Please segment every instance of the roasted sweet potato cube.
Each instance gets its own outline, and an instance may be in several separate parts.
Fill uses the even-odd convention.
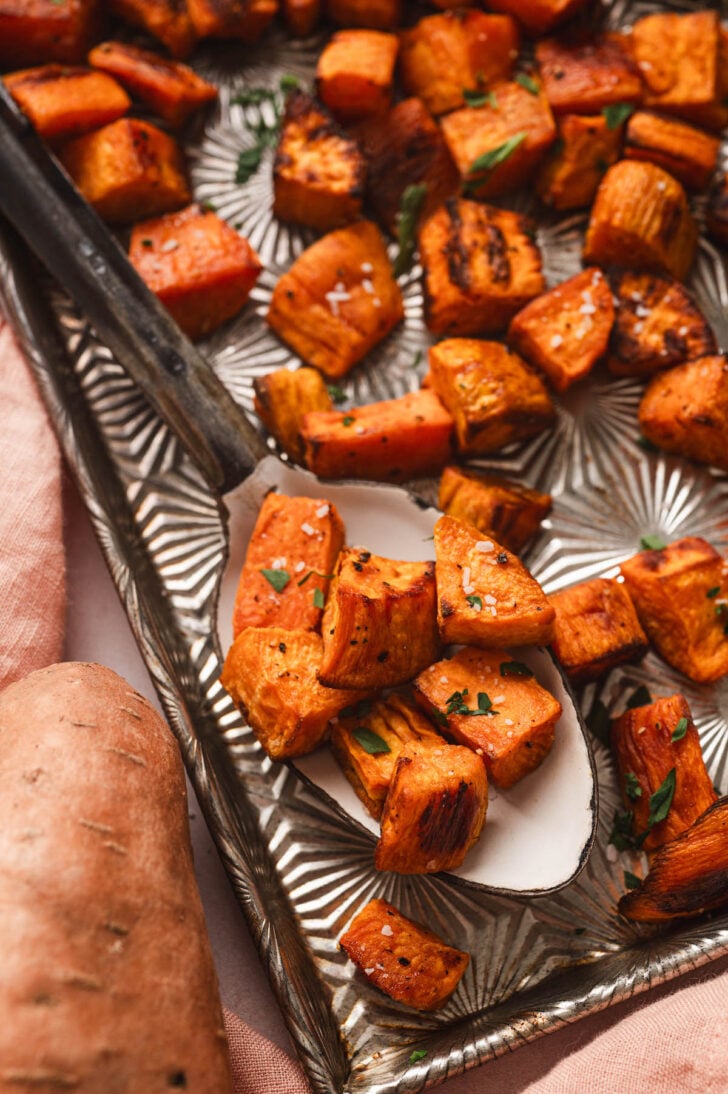
[[[324,601],[336,561],[344,542],[344,525],[335,507],[323,499],[284,496],[274,492],[267,495],[260,510],[247,550],[237,589],[233,618],[233,633],[235,637],[249,627],[275,627],[283,630],[302,631],[320,629]]]
[[[248,627],[236,638],[227,655],[220,681],[243,713],[261,745],[272,760],[281,761],[305,754],[315,749],[325,738],[330,721],[348,704],[366,698],[368,693],[338,690],[321,686],[317,680],[317,671],[321,661],[322,638],[312,631],[292,631],[277,627]]]
[[[649,873],[640,887],[625,894],[619,902],[618,909],[621,915],[633,921],[658,922],[686,916],[694,916],[721,906],[728,901],[728,797],[723,797],[712,805],[693,825],[674,840],[662,846],[651,860]]]
[[[373,703],[362,703],[343,710],[331,729],[331,747],[348,780],[369,813],[376,819],[380,818],[399,755],[406,744],[428,742],[445,746],[445,742],[414,703],[400,694],[394,693]]]
[[[716,11],[704,10],[682,14],[660,12],[645,16],[634,23],[630,40],[633,54],[646,86],[645,105],[698,122],[715,107],[718,91],[719,17]]]
[[[420,1010],[431,1011],[443,1006],[457,986],[468,965],[469,955],[450,946],[431,930],[405,917],[393,906],[382,899],[377,898],[370,901],[354,918],[340,940],[340,945],[362,972],[369,982],[394,999]]]
[[[690,294],[682,284],[672,278],[646,273],[615,271],[609,277],[616,306],[607,362],[610,371],[617,376],[647,376],[691,359],[716,353],[718,348],[713,332]]]
[[[463,863],[468,851],[478,839],[485,823],[488,800],[487,776],[483,760],[471,748],[441,742],[410,742],[404,745],[397,759],[392,780],[381,817],[381,833],[375,852],[375,869],[403,874],[423,874],[456,869]]]
[[[682,121],[661,117],[648,111],[639,111],[630,118],[626,127],[624,154],[627,158],[652,162],[665,169],[688,189],[701,191],[707,187],[715,169],[720,140]]]
[[[558,139],[538,175],[537,190],[542,201],[556,210],[568,210],[590,205],[606,170],[619,158],[621,143],[621,127],[610,127],[604,115],[586,116],[567,114],[557,119]]]
[[[426,711],[435,718],[445,734],[483,756],[489,780],[499,787],[508,788],[539,766],[552,747],[555,729],[562,710],[560,703],[530,675],[528,667],[512,660],[512,655],[503,650],[488,651],[464,647],[448,660],[437,662],[422,672],[414,682],[416,697]]]
[[[595,680],[617,665],[640,660],[647,653],[648,641],[640,624],[632,601],[624,585],[613,579],[596,578],[570,587],[550,595],[548,600],[556,612],[552,648],[572,684],[579,685]]]
[[[291,459],[300,464],[305,463],[305,451],[301,433],[304,415],[311,411],[330,411],[333,405],[328,389],[320,373],[315,369],[304,367],[292,371],[284,368],[256,378],[253,385],[255,394],[254,403],[255,409],[266,428],[276,439],[283,450]]]
[[[278,0],[185,0],[195,34],[200,38],[210,37],[240,40],[247,43],[256,43],[272,21],[278,9]]]
[[[194,72],[189,66],[163,57],[156,53],[121,42],[107,41],[96,46],[89,54],[89,63],[98,69],[116,78],[136,98],[146,104],[172,128],[180,128],[193,112],[217,98],[217,88]]]
[[[381,30],[395,30],[401,21],[402,11],[402,0],[326,0],[325,10],[327,15],[336,25],[352,28],[365,28]]]
[[[517,81],[506,81],[493,84],[490,98],[480,107],[463,107],[442,118],[442,129],[451,154],[460,172],[465,192],[472,197],[489,198],[509,193],[524,185],[556,136],[556,128],[548,102],[537,84],[533,82],[534,91]]]
[[[574,42],[555,38],[543,39],[536,44],[535,52],[545,94],[555,114],[597,114],[606,107],[616,104],[641,102],[644,94],[643,84],[638,70],[630,55],[629,48],[622,34],[608,33]]]
[[[389,482],[404,482],[437,474],[451,457],[452,418],[437,396],[431,390],[422,390],[391,400],[365,405],[346,412],[311,412],[304,416],[301,432],[305,448],[305,463],[318,477],[333,479],[350,478]]]
[[[563,23],[582,8],[587,7],[586,0],[489,0],[488,7],[495,11],[505,12],[514,16],[529,35],[537,36],[547,33]]]
[[[728,246],[728,172],[720,172],[710,190],[708,205],[706,215],[706,226],[710,235],[722,245]]]
[[[300,90],[294,90],[287,98],[280,139],[275,156],[273,168],[274,199],[273,212],[279,219],[326,231],[339,227],[356,219],[361,212],[366,174],[364,158],[358,145],[334,120],[329,111],[314,99]]]
[[[487,14],[480,11],[473,10],[425,16],[411,28],[402,30],[400,34],[400,69],[402,81],[406,91],[421,98],[432,113],[438,115],[463,106],[466,92],[479,93],[496,81],[509,78],[513,70],[519,47],[519,32],[516,22],[509,16]]]
[[[189,203],[190,196],[182,153],[174,139],[156,127],[139,119],[123,118],[118,121],[66,143],[59,154],[63,164],[82,194],[103,218],[111,222],[129,223],[177,209]]]
[[[588,268],[527,304],[512,320],[508,332],[508,343],[529,362],[543,371],[556,391],[561,392],[588,374],[607,349],[614,316],[614,308],[610,286],[599,268]]]
[[[609,169],[601,183],[593,206],[585,243],[584,261],[602,266],[623,264],[628,256],[630,268],[671,274],[680,280],[684,280],[692,264],[697,242],[697,227],[689,209],[686,194],[681,184],[665,171],[651,163],[622,160]]]
[[[632,814],[633,835],[644,850],[652,851],[678,836],[695,822],[717,797],[704,763],[699,736],[684,695],[676,694],[627,710],[612,722],[610,739],[618,773],[618,780],[625,810]],[[669,798],[669,810],[659,810],[664,819],[655,820],[656,804],[654,796],[659,790]]]
[[[551,496],[531,489],[521,484],[499,476],[475,473],[453,466],[445,468],[440,480],[438,506],[444,513],[473,525],[482,533],[486,533],[513,552],[519,553],[539,529],[541,522],[550,512],[552,503]]]
[[[621,563],[621,571],[643,627],[655,649],[668,663],[698,683],[712,683],[728,673],[728,639],[725,634],[728,618],[728,587],[720,554],[705,540],[699,537],[684,537],[659,550],[645,550]]]
[[[5,85],[41,137],[53,144],[83,134],[120,118],[129,108],[130,100],[123,88],[112,78],[101,72],[94,72],[86,68],[49,64],[42,67],[11,72],[3,78]]]
[[[658,374],[652,378],[640,403],[638,414],[642,433],[659,448],[728,471],[728,362],[723,354],[698,358]]]
[[[193,205],[181,211],[136,224],[131,233],[129,257],[137,271],[170,312],[183,331],[193,340],[207,335],[240,311],[246,302],[262,268],[259,259],[246,240],[214,213]]]
[[[146,31],[164,45],[174,57],[188,57],[197,41],[186,3],[180,4],[179,0],[109,0],[109,8],[112,14],[129,23]]]
[[[296,37],[306,37],[313,32],[320,20],[322,7],[321,0],[282,0],[282,10],[286,27],[291,34]]]
[[[497,542],[483,537],[476,527],[448,515],[443,515],[436,524],[434,538],[436,556],[437,618],[441,639],[446,644],[460,644],[491,648],[507,645],[516,646],[550,642],[554,632],[555,611],[541,587],[518,558]]]
[[[339,118],[349,120],[385,112],[390,105],[395,67],[399,45],[396,35],[374,30],[353,29],[338,31],[324,48],[319,58],[316,73],[316,85],[318,97]]]
[[[317,367],[328,377],[336,379],[344,375],[400,322],[404,314],[401,293],[395,280],[382,238],[376,226],[371,221],[361,221],[326,235],[304,251],[277,283],[273,292],[267,318],[268,325],[305,361]]]
[[[322,621],[324,652],[318,678],[324,686],[370,690],[398,685],[407,682],[437,657],[439,649],[436,619],[434,562],[405,562],[386,559],[359,548],[345,547],[341,553]]]
[[[36,65],[54,61],[70,63],[82,61],[99,27],[102,5],[96,0],[65,0],[60,4],[55,0],[0,0],[0,66]]]
[[[520,357],[499,343],[454,337],[438,343],[429,350],[429,357],[434,389],[454,420],[457,449],[462,455],[471,456],[495,452],[509,444],[535,435],[552,425],[555,419],[555,409],[543,382]]]
[[[447,200],[423,225],[419,238],[420,260],[424,269],[425,317],[428,328],[435,334],[450,335],[491,334],[505,329],[512,316],[545,288],[540,252],[534,241],[530,220],[516,213],[472,201],[453,198]]]

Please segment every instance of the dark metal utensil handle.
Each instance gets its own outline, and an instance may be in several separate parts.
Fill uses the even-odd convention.
[[[224,493],[248,476],[265,449],[261,438],[206,362],[134,270],[121,248],[48,151],[24,115],[20,112],[0,81],[0,208],[47,269],[72,296],[102,340],[147,395],[152,405],[181,441],[212,487]]]

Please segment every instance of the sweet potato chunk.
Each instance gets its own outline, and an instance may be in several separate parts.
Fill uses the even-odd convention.
[[[278,281],[273,292],[267,318],[269,325],[305,361],[316,366],[329,378],[338,378],[344,375],[400,322],[404,314],[401,293],[395,280],[382,238],[376,226],[371,221],[361,221],[326,235],[307,249]]]
[[[469,954],[449,946],[437,935],[424,926],[406,918],[393,906],[382,899],[372,899],[354,918],[340,940],[340,945],[369,981],[392,998],[420,1010],[432,1011],[442,1006],[454,991],[468,965]]]
[[[717,799],[704,762],[699,737],[687,702],[681,694],[667,698],[660,698],[646,705],[626,710],[611,726],[611,745],[615,757],[624,807],[632,816],[633,834],[645,851],[652,851],[681,834]],[[664,805],[657,815],[665,819],[655,820],[658,802],[654,796],[659,791],[670,803],[666,815]]]
[[[369,813],[376,819],[380,818],[399,755],[406,744],[428,742],[444,746],[445,742],[429,721],[413,703],[401,695],[394,693],[387,698],[371,703],[362,703],[343,710],[331,730],[331,747],[348,780]]]
[[[305,464],[319,477],[333,479],[350,478],[389,482],[404,482],[438,473],[451,457],[452,418],[433,391],[423,390],[394,399],[359,407],[347,412],[311,412],[304,416],[301,432],[305,448]]]
[[[382,30],[395,30],[401,21],[402,7],[402,0],[326,0],[326,13],[333,22],[341,26]]]
[[[579,685],[596,680],[618,664],[640,660],[647,653],[648,643],[627,590],[624,585],[613,579],[595,578],[549,595],[548,600],[556,612],[552,648],[572,684]]]
[[[422,672],[415,681],[416,696],[426,712],[435,717],[446,735],[483,756],[489,780],[502,789],[508,788],[539,766],[552,747],[555,727],[562,710],[560,703],[530,675],[527,666],[512,660],[512,656],[504,650],[488,651],[467,647],[460,650],[451,658],[434,664]]]
[[[706,226],[710,235],[722,245],[728,246],[728,172],[721,172],[716,178],[710,191],[706,219]]]
[[[442,641],[447,644],[462,644],[490,648],[551,642],[554,630],[555,611],[544,592],[519,559],[494,540],[484,539],[476,527],[445,514],[436,523],[434,537],[436,557],[437,619]]]
[[[425,317],[428,328],[435,334],[450,335],[490,334],[505,329],[511,317],[528,302],[544,290],[545,284],[541,267],[541,255],[532,237],[530,222],[521,215],[476,202],[453,198],[448,200],[423,224],[419,239],[420,260],[424,268]]]
[[[538,176],[537,187],[540,198],[547,205],[558,210],[568,210],[590,205],[606,170],[619,158],[621,143],[621,127],[610,128],[604,116],[566,114],[557,119],[558,140]]]
[[[529,35],[534,36],[545,34],[564,22],[582,8],[587,7],[586,0],[489,0],[489,8],[495,11],[508,13],[515,17]]]
[[[302,367],[293,371],[283,368],[256,378],[253,384],[255,396],[254,401],[255,409],[266,428],[276,439],[283,450],[291,459],[300,464],[305,463],[305,451],[301,432],[304,416],[311,411],[331,411],[333,404],[326,385],[318,370]]]
[[[408,93],[420,97],[433,114],[438,115],[463,106],[466,92],[479,93],[496,81],[510,77],[518,54],[519,36],[517,24],[510,16],[494,15],[474,10],[425,16],[412,28],[403,30],[400,35],[400,68],[403,85]]]
[[[441,741],[434,744],[430,742],[410,742],[404,745],[397,759],[391,785],[385,801],[381,821],[381,834],[375,852],[375,869],[403,874],[423,874],[455,869],[463,863],[468,851],[478,839],[486,819],[488,792],[486,770],[482,759],[470,748]]]
[[[681,283],[671,278],[647,273],[616,271],[609,276],[616,307],[607,363],[611,373],[620,376],[647,376],[691,359],[717,353],[717,344],[713,332],[690,294]]]
[[[210,37],[240,40],[247,43],[256,43],[272,21],[278,9],[278,0],[185,0],[195,34],[200,38]]]
[[[190,197],[181,150],[175,140],[153,125],[138,119],[123,118],[111,124],[67,143],[59,153],[63,164],[82,194],[104,219],[112,222],[129,223],[177,209],[189,203]]]
[[[680,280],[684,280],[692,264],[697,242],[697,227],[689,209],[685,192],[680,183],[656,165],[644,162],[622,160],[608,170],[600,186],[593,206],[585,243],[584,258],[586,262],[604,266],[623,263],[628,255],[630,268],[671,274]]]
[[[708,542],[699,537],[685,537],[660,550],[645,550],[621,563],[621,570],[641,623],[655,649],[668,663],[698,683],[711,683],[728,673],[728,639],[725,634],[728,617],[728,589],[721,556]]]
[[[626,131],[624,153],[627,158],[652,162],[665,169],[688,189],[701,190],[706,188],[715,169],[720,140],[682,121],[662,117],[647,111],[639,111],[628,120]]]
[[[554,424],[555,411],[548,393],[542,381],[519,356],[499,343],[460,338],[445,339],[431,348],[429,353],[432,381],[435,390],[454,420],[457,448],[462,455],[472,456],[494,452],[513,442],[535,435]]]
[[[313,32],[320,20],[321,14],[321,0],[282,0],[282,10],[287,29],[294,37],[306,37]]]
[[[550,494],[544,494],[500,476],[471,473],[454,466],[444,468],[439,487],[438,507],[446,514],[473,525],[482,533],[488,535],[515,553],[519,553],[539,529],[541,522],[551,510],[552,500]]]
[[[52,61],[71,63],[82,61],[98,29],[102,6],[97,0],[65,0],[60,4],[55,0],[0,0],[0,65],[16,66],[42,64]]]
[[[706,10],[683,14],[661,12],[645,16],[635,22],[630,39],[633,54],[646,86],[645,105],[654,107],[663,112],[672,113],[700,123],[704,114],[711,111],[716,101],[718,90],[719,17],[716,11]]]
[[[30,120],[40,136],[52,143],[75,137],[116,120],[126,113],[130,105],[130,98],[115,80],[101,72],[94,72],[86,68],[50,64],[41,67],[13,72],[3,78],[5,85],[17,103]]]
[[[161,42],[174,57],[185,58],[192,52],[196,39],[186,3],[180,4],[179,0],[109,0],[109,8],[112,14],[136,27],[140,27]]]
[[[322,621],[324,652],[318,678],[324,686],[369,690],[394,686],[408,681],[437,657],[439,649],[436,620],[435,569],[433,562],[401,562],[380,557],[360,548],[345,547],[341,552]]]
[[[640,403],[639,420],[642,433],[659,448],[728,471],[728,362],[724,355],[702,357],[672,368],[653,377]]]
[[[392,34],[374,30],[353,29],[336,32],[319,57],[316,73],[316,85],[318,97],[339,118],[349,120],[383,113],[390,106],[395,66],[399,45],[397,37]]]
[[[326,231],[339,227],[358,218],[361,211],[366,174],[365,162],[357,143],[342,130],[325,107],[300,90],[294,90],[287,98],[280,138],[273,165],[274,200],[273,213],[279,219]]]
[[[129,257],[136,270],[162,302],[188,337],[195,339],[205,336],[236,314],[245,304],[262,268],[259,259],[246,240],[214,213],[193,205],[181,211],[136,224],[131,233]]]
[[[613,104],[641,102],[644,90],[640,74],[630,55],[629,48],[621,34],[608,33],[597,37],[571,42],[554,38],[544,39],[536,44],[535,53],[546,96],[555,114],[596,114]]]
[[[217,98],[217,88],[199,76],[187,65],[163,57],[155,53],[122,42],[106,41],[96,46],[89,54],[89,63],[95,68],[116,78],[133,96],[146,104],[172,128],[180,128],[193,112]]]
[[[327,733],[329,721],[348,704],[366,698],[367,692],[342,691],[321,686],[316,679],[322,653],[322,637],[311,631],[293,631],[275,627],[249,627],[236,638],[227,655],[220,681],[243,713],[261,745],[272,760],[281,761],[305,754],[318,747]]]
[[[562,392],[589,373],[593,367],[606,351],[614,318],[614,309],[610,286],[598,268],[588,268],[527,304],[512,320],[508,332],[508,343],[527,360],[543,371],[556,391]]]
[[[344,542],[344,525],[335,507],[325,500],[269,493],[263,502],[247,550],[237,589],[233,618],[233,633],[235,637],[249,627],[276,627],[282,630],[311,631],[320,629],[324,601],[336,561]]]

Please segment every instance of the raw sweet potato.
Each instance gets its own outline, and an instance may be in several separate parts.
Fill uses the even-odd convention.
[[[541,522],[551,510],[552,496],[531,489],[521,484],[496,475],[480,474],[449,465],[443,472],[439,486],[438,506],[445,513],[475,526],[480,532],[490,536],[514,553],[519,553],[539,529]]]
[[[693,126],[681,121],[663,117],[648,111],[639,111],[630,117],[626,128],[624,154],[627,158],[652,162],[663,168],[690,190],[702,190],[706,188],[715,170],[720,143],[718,139]]]
[[[316,73],[316,87],[318,96],[334,115],[344,120],[350,120],[384,112],[389,107],[392,95],[394,71],[399,45],[397,37],[393,34],[375,30],[352,29],[338,31],[324,48],[319,58]]]
[[[639,72],[631,58],[627,41],[622,35],[613,33],[576,42],[553,38],[545,39],[536,43],[535,52],[546,96],[555,114],[597,114],[604,109],[617,104],[642,102],[644,90]]]
[[[606,170],[619,158],[622,137],[621,126],[610,128],[604,116],[566,114],[557,118],[557,140],[538,175],[537,188],[541,201],[557,210],[567,210],[590,205]]]
[[[301,432],[304,416],[311,411],[329,411],[333,409],[333,403],[326,384],[318,370],[302,367],[292,371],[284,368],[255,378],[253,385],[254,391],[254,407],[266,428],[276,439],[283,450],[291,459],[300,464],[305,463],[305,450]]]
[[[639,421],[643,435],[659,448],[728,471],[728,360],[723,354],[698,358],[659,373],[652,378],[641,400],[638,413]]]
[[[196,36],[189,15],[187,5],[179,0],[108,0],[111,13],[133,26],[141,28],[160,41],[174,57],[186,58],[193,50],[196,40]]]
[[[128,95],[116,81],[102,72],[94,72],[86,68],[49,64],[42,67],[11,72],[2,79],[15,100],[33,124],[40,136],[52,143],[70,139],[117,120],[125,114],[131,104]]]
[[[589,581],[578,583],[547,597],[556,612],[552,648],[572,684],[580,685],[597,679],[616,665],[639,660],[647,653],[648,643],[625,585],[613,579],[596,578]]]
[[[100,0],[65,0],[61,4],[56,0],[0,0],[0,65],[13,66],[43,64],[52,61],[74,63],[82,61],[99,27],[102,10]]]

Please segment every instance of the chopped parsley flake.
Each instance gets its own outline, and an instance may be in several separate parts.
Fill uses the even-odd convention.
[[[491,91],[479,91],[468,89],[463,89],[463,98],[466,104],[472,108],[476,108],[488,105],[494,109],[498,108],[496,95]]]
[[[353,737],[368,754],[373,755],[387,753],[391,752],[389,745],[377,734],[371,730],[364,727],[357,727],[352,732]]]
[[[520,73],[515,76],[515,81],[527,90],[531,94],[535,96],[539,94],[539,85],[534,79],[527,74],[523,73]]]
[[[260,572],[275,590],[280,593],[288,584],[290,580],[290,575],[286,570],[280,569],[261,569]]]
[[[482,601],[480,597],[474,594],[466,595],[466,601],[472,608],[476,608],[478,610],[482,610]]]
[[[321,589],[317,587],[313,593],[313,603],[314,607],[319,609],[323,609],[325,605],[325,600],[324,595]]]
[[[634,105],[622,102],[608,105],[602,109],[602,115],[604,116],[608,129],[612,130],[616,129],[626,121],[634,111]]]
[[[483,154],[475,159],[468,170],[469,179],[465,184],[465,190],[470,191],[477,190],[487,179],[488,174],[501,164],[507,160],[526,139],[528,135],[526,131],[521,131],[501,144]]]
[[[397,226],[398,252],[393,265],[393,273],[396,279],[410,269],[416,245],[416,226],[428,188],[425,183],[409,184],[403,192],[397,217]]]
[[[469,693],[467,687],[461,691],[454,692],[446,701],[445,716],[457,715],[462,716],[476,716],[495,715],[499,712],[492,708],[492,703],[486,692],[479,692],[477,696],[477,709],[472,709],[467,706],[466,699]]]
[[[683,716],[679,720],[674,729],[671,736],[671,742],[676,742],[684,738],[687,732],[689,723],[687,718]]]
[[[638,888],[642,883],[640,878],[630,871],[624,870],[624,883],[626,888],[630,890]]]
[[[642,796],[642,788],[636,775],[630,771],[625,774],[625,788],[627,796],[630,800],[636,800]]]
[[[528,665],[519,661],[509,661],[500,663],[500,676],[505,677],[510,676],[533,677],[533,672]]]
[[[667,545],[665,541],[657,534],[648,534],[640,538],[640,548],[644,550],[663,550]]]
[[[417,1049],[412,1051],[409,1058],[409,1063],[412,1064],[418,1062],[423,1059],[427,1056],[427,1050],[421,1049]]]
[[[355,417],[351,415],[346,415],[342,420],[342,424],[344,427],[348,427],[352,425],[355,421]]]

